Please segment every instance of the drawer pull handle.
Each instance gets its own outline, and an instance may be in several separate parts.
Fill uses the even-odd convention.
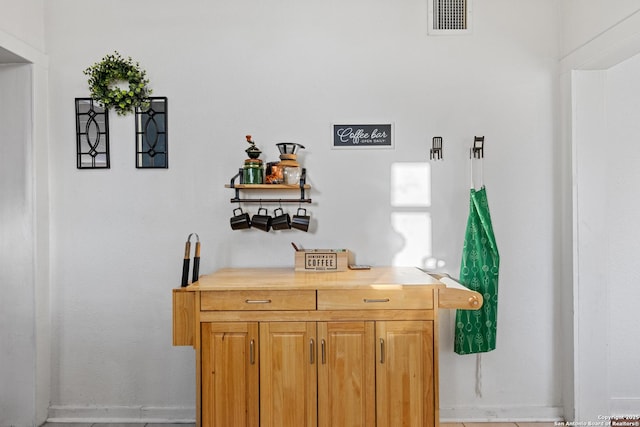
[[[268,304],[272,302],[272,300],[270,299],[256,300],[248,299],[244,301],[246,302],[244,303],[251,304]]]
[[[365,298],[363,299],[364,303],[385,303],[390,301],[390,299],[389,298],[373,299],[367,298]]]

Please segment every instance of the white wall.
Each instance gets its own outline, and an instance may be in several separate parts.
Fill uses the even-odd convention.
[[[5,32],[17,41],[23,43],[40,52],[44,52],[44,15],[43,0],[0,0],[0,29]],[[0,46],[7,48],[10,47],[0,43]]]
[[[229,192],[221,187],[243,158],[238,145],[246,132],[253,132],[268,157],[276,157],[272,143],[289,138],[308,145],[304,160],[314,186],[312,211],[318,220],[316,232],[295,239],[306,246],[345,246],[355,250],[361,262],[388,263],[403,245],[388,224],[389,168],[390,162],[427,158],[427,142],[435,133],[445,136],[445,162],[432,165],[432,251],[425,242],[425,255],[445,262],[445,270],[456,273],[467,203],[466,149],[473,134],[487,134],[486,180],[503,261],[501,291],[501,329],[498,349],[484,358],[484,399],[473,397],[473,362],[450,354],[451,325],[442,324],[441,401],[443,418],[541,418],[556,414],[562,402],[572,417],[572,383],[560,398],[560,371],[570,365],[559,353],[574,354],[559,344],[573,334],[566,308],[574,293],[567,291],[567,191],[567,144],[554,144],[555,126],[564,128],[562,141],[571,141],[570,124],[554,122],[555,65],[558,20],[553,2],[476,1],[474,36],[459,38],[424,38],[424,2],[412,2],[397,11],[381,0],[356,13],[356,4],[341,17],[332,3],[310,9],[282,4],[286,11],[261,9],[258,4],[221,6],[194,2],[195,20],[173,5],[142,2],[134,4],[62,1],[47,5],[47,47],[54,53],[52,116],[54,198],[54,331],[53,413],[77,417],[188,418],[193,401],[192,351],[169,347],[169,289],[177,284],[182,243],[188,232],[198,231],[204,240],[203,270],[210,271],[222,265],[290,264],[289,236],[232,233],[226,228]],[[117,118],[112,122],[113,170],[98,173],[74,171],[73,97],[87,94],[81,70],[113,49],[132,55],[148,68],[157,94],[170,96],[170,170],[166,171],[133,171],[132,121]],[[46,112],[42,102],[47,87],[42,1],[0,1],[0,46],[33,61],[34,113],[35,214],[35,314],[36,412],[48,401],[48,228]],[[608,67],[638,51],[638,9],[632,1],[563,1],[562,71],[585,67]],[[328,150],[328,123],[347,118],[396,122],[395,151],[339,153]],[[636,403],[624,353],[606,352],[612,381],[608,403],[613,411],[629,411]],[[368,184],[343,207],[335,189],[344,187],[327,163],[344,169],[364,160],[380,174],[357,178]],[[618,342],[629,313],[612,309],[609,314],[613,326],[605,331]],[[628,239],[610,243],[609,265],[624,266]],[[606,96],[617,97],[630,67],[612,71]],[[524,251],[516,246],[527,238],[517,216],[541,236]],[[619,283],[635,278],[631,269],[608,271],[608,281]],[[103,390],[88,390],[80,387],[89,377],[106,384]],[[338,209],[367,214],[366,221],[341,218]],[[632,290],[614,286],[608,295],[611,304]],[[381,52],[392,66],[372,65],[370,59]],[[2,321],[0,335],[8,338],[15,328]],[[267,261],[260,252],[267,245],[275,250]],[[129,29],[108,32],[116,20]],[[549,210],[530,209],[529,197]],[[566,72],[559,91],[569,94]],[[536,279],[519,273],[536,267]],[[528,341],[510,332],[527,330]],[[624,234],[625,220],[612,232]],[[624,186],[611,202],[623,200]],[[374,32],[364,24],[384,24]],[[520,195],[518,181],[529,191]],[[118,330],[135,325],[129,334]],[[27,253],[17,263],[30,262]],[[527,311],[532,300],[540,304]],[[183,206],[197,206],[191,213]]]
[[[37,426],[46,420],[49,401],[51,371],[50,366],[49,239],[47,108],[47,61],[42,51],[44,44],[43,1],[0,1],[0,121],[0,212],[0,282],[3,297],[0,301],[0,361],[0,426]]]
[[[624,23],[640,10],[636,0],[565,0],[561,2],[563,22],[562,31],[562,57],[578,50],[594,39],[604,34],[611,29]]]
[[[560,3],[562,11],[562,23],[561,72],[569,72],[574,69],[605,69],[629,58],[640,52],[640,7],[634,0],[588,0],[584,1],[564,0]]]
[[[596,420],[603,415],[633,415],[640,411],[640,388],[637,379],[640,375],[640,364],[635,356],[640,348],[634,337],[637,333],[635,301],[639,297],[636,284],[638,279],[637,264],[634,259],[636,243],[640,235],[635,224],[639,206],[637,200],[638,165],[637,144],[640,85],[636,83],[635,77],[640,69],[640,56],[636,56],[608,70],[575,72],[574,77],[574,118],[576,165],[577,235],[577,266],[576,305],[578,312],[576,327],[577,347],[576,356],[576,420]]]
[[[573,118],[575,163],[575,224],[576,246],[574,297],[575,316],[574,321],[575,350],[574,355],[576,421],[598,421],[597,417],[608,414],[607,397],[609,393],[608,370],[609,364],[607,347],[608,331],[609,296],[607,274],[609,270],[607,253],[609,240],[607,223],[608,215],[607,194],[610,190],[607,180],[607,173],[602,171],[607,167],[610,140],[606,123],[606,95],[605,91],[606,71],[580,71],[574,72],[573,81],[574,114]],[[607,141],[604,150],[602,141]]]
[[[562,266],[557,258],[559,243],[554,234],[560,219],[556,209],[556,128],[554,123],[558,30],[556,2],[489,0],[474,4],[474,34],[466,37],[426,37],[426,1],[391,2],[384,0],[304,4],[296,1],[190,2],[188,14],[184,5],[166,1],[108,2],[61,0],[46,3],[47,50],[50,58],[51,139],[53,367],[51,417],[58,418],[179,419],[193,417],[194,387],[193,350],[171,347],[170,289],[179,284],[183,244],[189,232],[198,232],[203,243],[202,272],[225,266],[292,265],[291,239],[306,247],[346,247],[355,251],[359,262],[381,265],[389,264],[404,244],[390,225],[390,164],[426,160],[431,136],[445,137],[445,161],[431,166],[433,244],[424,243],[425,255],[445,262],[445,269],[456,276],[468,206],[468,149],[474,135],[486,135],[485,180],[502,258],[498,349],[483,358],[483,398],[474,396],[475,359],[452,354],[453,313],[443,313],[441,337],[441,404],[443,419],[550,419],[561,415],[558,282]],[[169,170],[135,170],[134,161],[133,118],[110,115],[112,166],[108,171],[80,171],[75,168],[74,97],[89,96],[83,69],[114,50],[133,57],[148,71],[156,95],[169,97]],[[307,146],[301,158],[308,170],[314,203],[309,208],[317,223],[310,234],[232,232],[228,225],[231,191],[222,188],[243,161],[246,133],[252,134],[269,161],[278,156],[274,143],[291,139]],[[336,151],[330,149],[330,123],[341,120],[395,122],[395,150],[378,151]]]
[[[636,225],[637,215],[640,210],[640,201],[637,196],[637,184],[640,180],[640,154],[638,150],[640,127],[638,119],[640,115],[640,84],[637,78],[640,68],[640,57],[638,55],[607,71],[607,115],[608,157],[605,180],[608,190],[605,202],[608,207],[606,225],[609,236],[607,248],[607,287],[609,291],[608,306],[610,386],[610,406],[612,414],[625,415],[640,413],[640,361],[636,356],[640,350],[640,344],[633,338],[637,336],[637,302],[640,298],[640,292],[637,285],[640,281],[640,273],[637,267],[637,242],[640,238],[640,231]]]
[[[0,380],[4,386],[0,388],[0,426],[25,425],[33,422],[35,371],[35,339],[34,320],[35,316],[34,297],[34,250],[32,171],[30,166],[31,144],[31,130],[29,125],[31,118],[31,74],[29,65],[0,65],[0,257],[1,263],[0,276],[3,296],[0,300],[0,340],[2,351],[2,362],[0,366]]]

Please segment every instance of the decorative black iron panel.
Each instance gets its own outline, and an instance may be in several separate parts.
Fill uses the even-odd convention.
[[[76,118],[77,154],[77,169],[89,169],[110,168],[109,136],[108,125],[108,110],[97,104],[92,98],[75,98]]]
[[[136,168],[168,168],[167,112],[167,107],[168,101],[166,97],[149,97],[150,104],[148,108],[144,110],[137,108],[135,113],[136,119]]]

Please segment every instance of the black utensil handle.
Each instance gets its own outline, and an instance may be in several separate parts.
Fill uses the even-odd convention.
[[[181,286],[185,288],[188,284],[189,268],[190,263],[190,259],[186,257],[183,261],[182,282]]]
[[[192,283],[195,283],[197,280],[198,282],[199,274],[199,269],[200,261],[200,257],[194,257],[194,261],[192,279]]]
[[[197,241],[195,247],[194,262],[192,278],[192,283],[195,283],[199,278],[200,255],[200,243],[201,242]]]

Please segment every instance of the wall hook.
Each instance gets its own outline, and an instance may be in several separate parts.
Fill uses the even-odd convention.
[[[470,158],[475,157],[473,158],[481,159],[485,156],[483,151],[484,147],[484,136],[475,136],[474,139],[473,145],[470,149]]]
[[[442,137],[437,136],[432,138],[432,147],[430,150],[430,159],[442,159],[442,145],[443,141]]]

